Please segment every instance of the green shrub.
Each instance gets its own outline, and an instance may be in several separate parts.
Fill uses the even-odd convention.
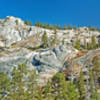
[[[64,30],[67,30],[67,27],[65,23],[64,26]]]
[[[72,28],[71,24],[69,24],[68,29],[71,30]]]
[[[32,25],[32,23],[31,22],[27,20],[28,21],[23,22],[27,25],[33,26]]]
[[[18,25],[18,20],[15,21],[16,25]]]

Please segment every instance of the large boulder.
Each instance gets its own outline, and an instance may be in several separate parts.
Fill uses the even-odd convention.
[[[33,62],[32,63],[37,71],[39,72],[39,77],[38,82],[42,84],[46,83],[50,77],[51,78],[54,74],[55,76],[55,73],[60,72],[64,69],[64,62],[70,58],[71,58],[75,57],[78,51],[70,47],[60,46],[59,47],[52,49],[48,49],[43,51],[39,51],[40,53],[35,55],[33,58]]]

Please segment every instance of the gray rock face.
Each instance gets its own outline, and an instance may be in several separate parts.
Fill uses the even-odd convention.
[[[14,66],[18,66],[19,64],[23,64],[23,63],[27,65],[29,67],[27,68],[33,69],[35,68],[39,74],[39,79],[40,83],[44,82],[44,80],[49,80],[47,79],[51,77],[57,72],[62,71],[63,67],[64,61],[70,57],[73,57],[76,52],[78,52],[74,49],[70,47],[66,47],[61,44],[63,43],[60,43],[62,46],[55,47],[54,49],[48,49],[42,50],[32,51],[28,49],[25,48],[30,47],[34,47],[41,44],[41,37],[45,30],[47,32],[47,36],[49,40],[50,38],[50,37],[54,35],[54,30],[45,29],[33,26],[29,26],[24,24],[24,21],[23,21],[19,18],[14,17],[10,16],[9,16],[5,19],[0,19],[0,47],[10,47],[9,49],[5,48],[3,48],[7,50],[1,50],[0,48],[0,71],[5,71],[9,76]],[[60,41],[61,42],[63,38],[62,36],[64,33],[67,34],[67,31],[61,30],[57,30],[57,37]],[[71,31],[68,31],[73,33],[72,29]],[[15,46],[14,44],[15,42]]]
[[[34,67],[33,68],[31,61],[32,63],[32,59],[33,53],[28,51],[24,49],[19,50],[19,49],[16,51],[12,50],[11,52],[13,53],[6,53],[8,54],[4,53],[3,55],[3,52],[1,56],[0,54],[0,71],[2,71],[6,72],[9,76],[13,68],[18,66],[20,64],[24,64],[28,66],[29,66],[29,68],[33,69]]]
[[[39,74],[39,78],[38,82],[42,84],[43,83],[44,85],[44,78],[46,81],[56,73],[63,70],[64,59],[69,57],[73,57],[71,55],[74,51],[74,54],[76,54],[76,50],[75,50],[68,47],[60,46],[56,48],[55,47],[52,51],[52,49],[48,49],[35,51],[30,51],[26,49],[22,48],[23,49],[13,50],[9,49],[11,50],[6,54],[7,53],[2,53],[1,57],[0,58],[0,71],[2,71],[6,72],[9,76],[11,72],[14,67],[19,65],[20,64],[25,64],[27,65],[29,69],[36,69]]]
[[[41,34],[41,36],[44,32],[45,31],[47,32],[47,36],[50,37],[54,35],[53,32],[54,34],[54,30],[47,29],[41,28],[34,26],[30,26],[25,24],[24,21],[23,21],[19,18],[18,18],[11,16],[7,16],[6,19],[0,19],[0,47],[4,47],[5,46],[10,47],[11,45],[11,44],[24,40],[28,39],[27,38],[36,34]],[[100,35],[100,32],[96,31],[89,31],[89,29],[85,27],[79,28],[80,31],[77,30],[76,32],[74,29],[70,30],[57,30],[57,34],[60,41],[60,42],[62,41],[66,44],[71,44],[72,42],[71,43],[72,39],[74,41],[78,38],[79,38],[82,44],[85,38],[86,40],[86,42],[90,42],[91,40],[91,38],[89,38],[93,35],[97,35],[96,36]],[[80,33],[82,34],[77,34]],[[98,40],[97,38],[97,40],[96,43]]]
[[[71,58],[75,57],[78,51],[71,46],[74,45],[74,40],[75,42],[77,38],[78,39],[83,42],[84,39],[90,41],[92,35],[98,36],[99,34],[100,36],[100,32],[96,31],[93,32],[88,29],[84,28],[79,28],[79,30],[73,30],[75,29],[69,30],[57,30],[57,38],[59,41],[61,46],[55,47],[57,46],[53,46],[56,48],[52,49],[41,49],[33,51],[32,50],[36,47],[40,46],[41,44],[41,38],[45,30],[49,41],[54,35],[54,30],[45,29],[34,26],[30,26],[25,24],[20,18],[12,17],[13,16],[9,16],[5,19],[0,19],[0,71],[5,71],[9,76],[14,66],[18,66],[20,64],[25,64],[31,69],[36,69],[39,74],[38,80],[40,83],[44,83],[44,79],[46,81],[56,73],[63,70],[65,61],[66,61]],[[83,65],[85,65],[87,59],[86,59],[88,55],[85,56],[76,60],[75,63],[79,62]],[[9,47],[9,49],[8,49],[5,47]],[[53,48],[52,46],[51,48]],[[8,50],[5,50],[6,49]]]
[[[45,50],[41,53],[39,54],[41,55],[35,55],[33,58],[33,64],[39,72],[44,71],[48,68],[49,69],[54,69],[58,70],[62,69],[63,65],[63,61],[66,56],[69,56],[70,52],[71,54],[71,50],[69,50],[69,49],[62,46],[58,46],[60,47],[54,48],[53,50],[47,49],[49,50]]]
[[[28,37],[33,35],[36,34],[43,32],[42,30],[44,30],[39,28],[38,28],[34,26],[29,26],[24,24],[24,20],[23,22],[20,18],[11,17],[13,16],[8,16],[6,19],[0,20],[0,41],[4,42],[2,43],[0,43],[0,46],[5,46],[5,45],[9,47],[10,45],[14,43],[19,41],[24,40]]]
[[[32,62],[34,66],[37,70],[39,73],[39,77],[38,82],[42,84],[43,84],[56,73],[62,71],[64,67],[64,62],[66,58],[66,60],[70,57],[74,57],[76,55],[77,51],[75,50],[73,50],[70,48],[62,46],[58,46],[60,47],[55,48],[52,50],[48,49],[47,51],[44,51],[39,54],[35,55],[33,58],[33,62]],[[74,53],[73,55],[71,54]]]

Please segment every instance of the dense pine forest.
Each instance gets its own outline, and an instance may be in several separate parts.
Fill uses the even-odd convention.
[[[12,75],[8,77],[5,72],[0,72],[0,100],[100,100],[100,93],[98,93],[98,88],[100,88],[100,85],[98,81],[100,80],[98,79],[100,72],[100,67],[99,69],[100,63],[97,58],[96,56],[93,60],[94,67],[89,69],[89,87],[89,91],[87,92],[86,93],[87,89],[86,84],[87,82],[85,81],[84,74],[83,72],[80,72],[79,78],[78,76],[76,80],[68,80],[66,75],[64,72],[60,73],[57,73],[53,78],[48,81],[46,85],[42,86],[38,84],[36,80],[38,76],[36,72],[33,70],[28,70],[28,66],[26,66],[23,64],[20,65],[16,68],[15,66],[11,74]]]

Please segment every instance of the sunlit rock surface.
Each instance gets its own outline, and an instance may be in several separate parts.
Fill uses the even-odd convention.
[[[87,27],[83,27],[79,28],[76,30],[75,29],[69,30],[56,30],[57,34],[57,39],[59,40],[60,44],[53,47],[44,49],[40,48],[37,50],[33,50],[34,47],[37,47],[41,45],[42,43],[41,38],[44,32],[45,30],[49,41],[53,35],[54,37],[54,30],[46,29],[34,26],[30,26],[25,24],[24,21],[19,18],[11,16],[8,16],[4,19],[0,19],[0,71],[4,71],[5,72],[9,75],[14,67],[19,65],[20,64],[25,64],[27,65],[29,69],[35,69],[38,73],[39,77],[38,78],[38,82],[42,84],[43,82],[43,84],[56,73],[62,71],[66,66],[64,65],[68,60],[73,58],[77,55],[78,51],[73,46],[76,40],[79,39],[80,41],[80,43],[82,46],[85,38],[87,43],[91,42],[91,36],[95,35],[96,37],[96,41],[97,43],[100,35],[100,32],[96,31],[90,31]],[[81,58],[75,60],[75,63],[79,62],[79,64],[84,65],[89,62],[87,60],[88,56],[92,53],[90,53],[87,55],[85,55]]]

